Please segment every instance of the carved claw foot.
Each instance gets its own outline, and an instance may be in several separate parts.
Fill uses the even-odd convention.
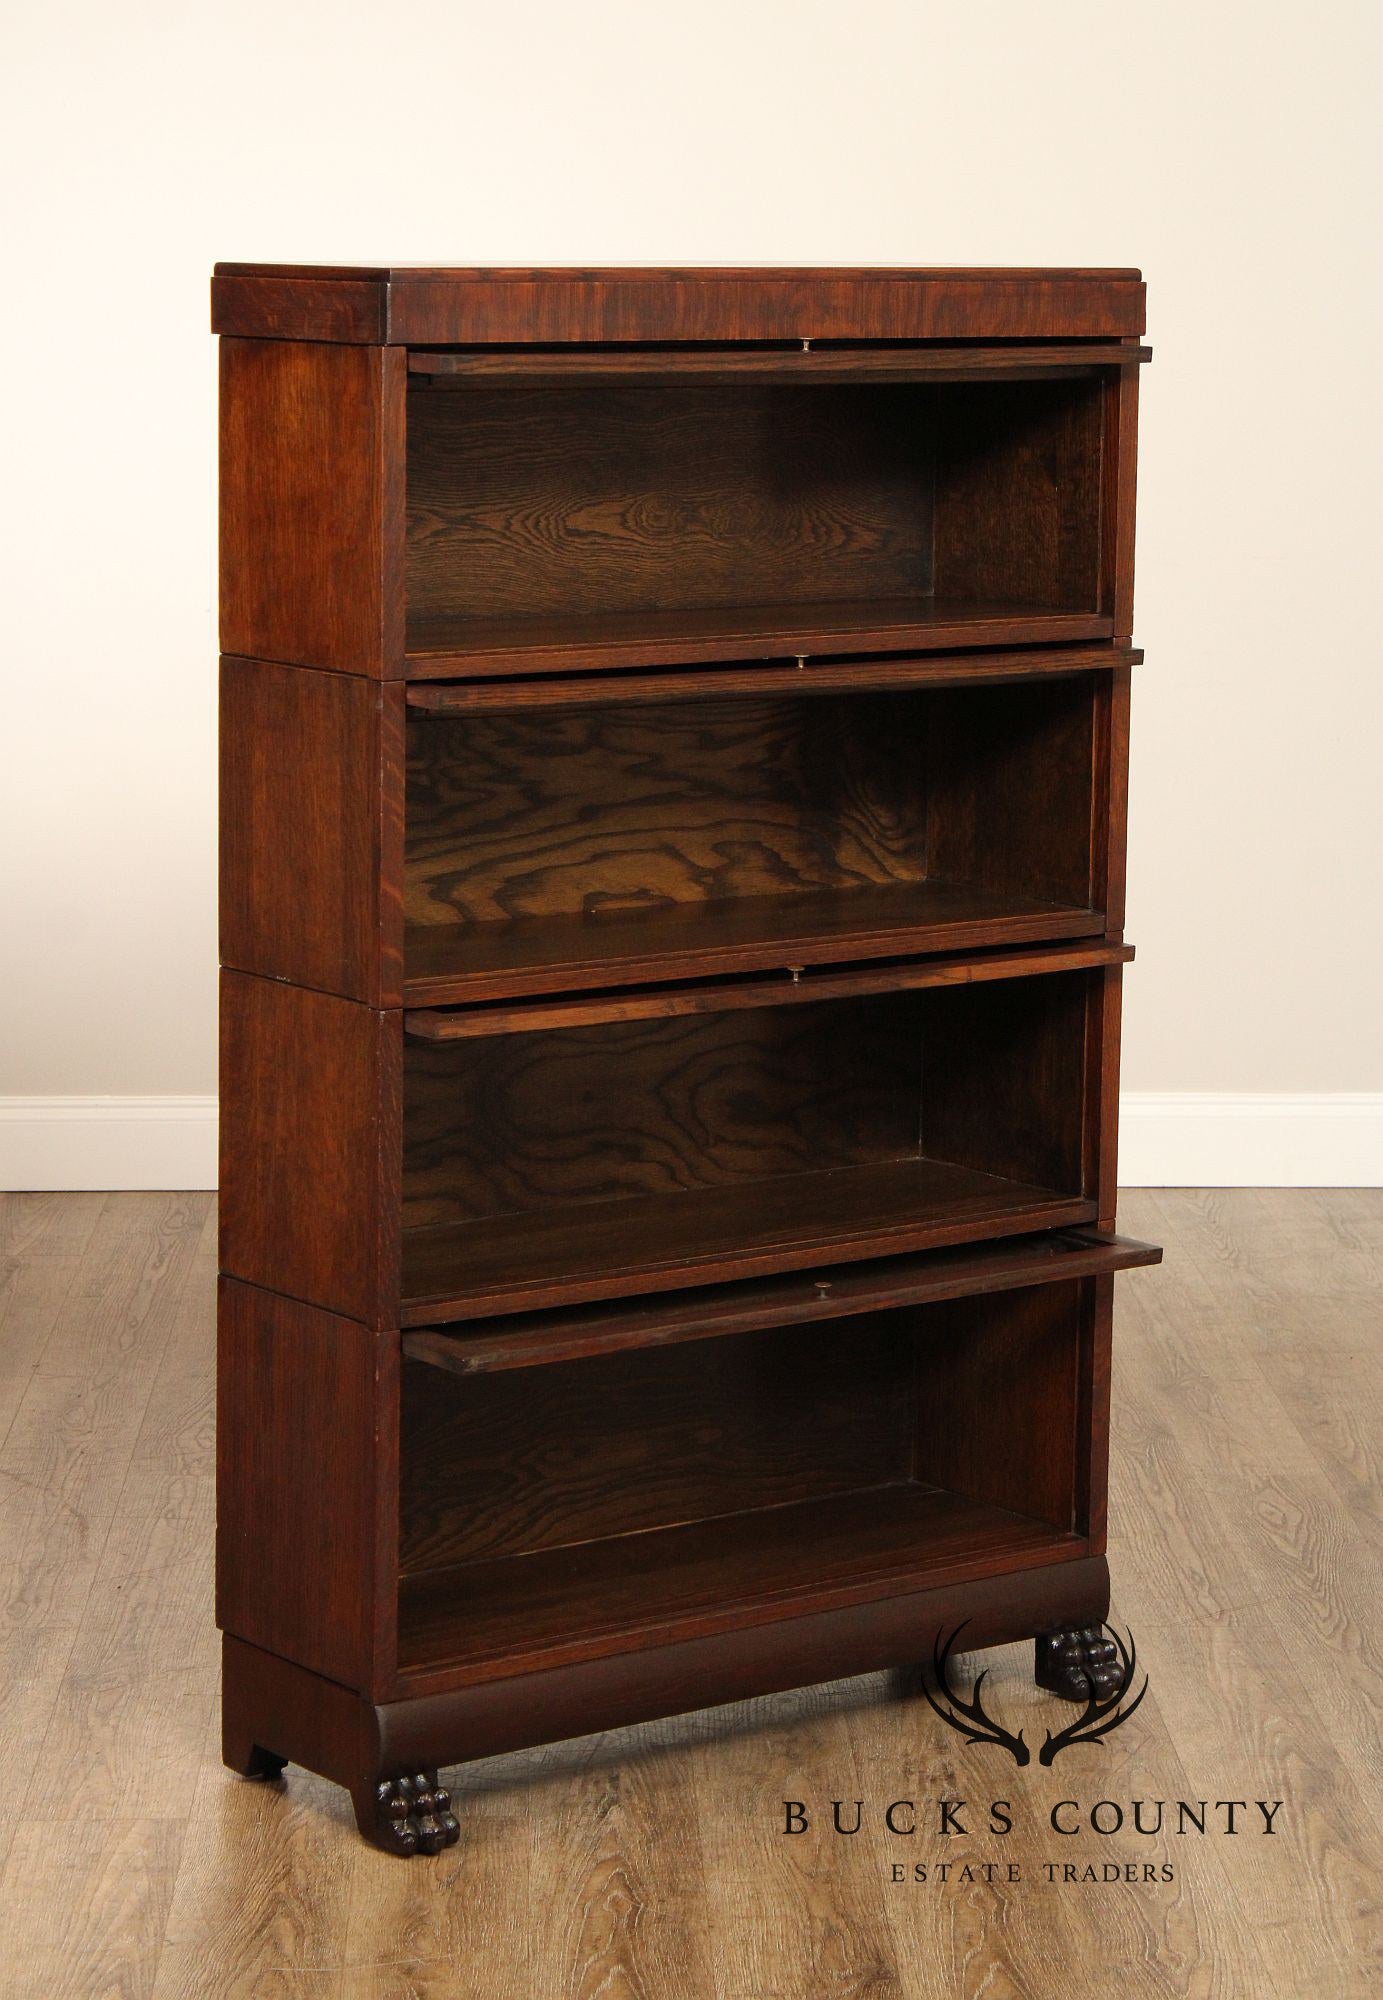
[[[1115,1692],[1121,1681],[1122,1667],[1117,1647],[1098,1624],[1039,1636],[1036,1641],[1035,1677],[1037,1685],[1070,1701],[1084,1703],[1093,1695],[1103,1700]]]
[[[372,1838],[388,1852],[405,1857],[418,1853],[435,1854],[459,1839],[459,1824],[452,1812],[449,1792],[439,1785],[436,1771],[424,1772],[379,1781],[375,1788]]]

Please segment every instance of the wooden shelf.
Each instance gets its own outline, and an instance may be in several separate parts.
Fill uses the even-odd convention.
[[[784,895],[672,903],[617,916],[570,914],[474,924],[409,925],[405,944],[405,1004],[418,1007],[672,979],[692,968],[700,976],[1092,936],[1104,931],[1104,916],[1098,912],[934,879],[850,888],[806,890]]]
[[[1044,973],[1130,963],[1136,955],[1132,944],[1101,941],[936,956],[903,962],[881,961],[869,965],[801,970],[800,974],[741,975],[729,981],[607,990],[595,995],[473,1005],[452,1009],[412,1009],[404,1015],[404,1032],[413,1039],[440,1044],[481,1039],[492,1035],[548,1032],[555,1029],[743,1010],[765,1006],[806,1005],[829,999],[977,984]]]
[[[398,1661],[404,1678],[485,1679],[663,1643],[681,1625],[700,1635],[870,1600],[875,1597],[1080,1557],[1088,1550],[1084,1539],[1036,1519],[933,1487],[911,1483],[878,1486],[823,1498],[417,1574],[400,1580]]]
[[[850,659],[811,658],[803,670],[794,661],[764,665],[704,666],[693,671],[547,676],[532,679],[414,683],[407,687],[406,706],[425,715],[448,716],[559,707],[655,705],[667,702],[767,696],[797,699],[860,692],[1003,684],[1053,678],[1142,664],[1143,650],[1120,644],[1017,649],[1012,651]]]
[[[404,1230],[404,1327],[680,1287],[719,1277],[744,1277],[800,1267],[807,1262],[855,1259],[1091,1222],[1098,1211],[1091,1201],[944,1162],[917,1157],[668,1194],[572,1202],[534,1211]]]
[[[404,1335],[404,1356],[460,1377],[559,1364],[572,1360],[854,1317],[883,1311],[1116,1272],[1161,1263],[1161,1248],[1131,1239],[1068,1231],[1056,1232],[854,1264],[812,1276],[800,1274],[694,1289],[653,1299],[578,1307],[563,1313],[515,1315],[492,1327],[428,1329]]]
[[[598,616],[537,616],[473,619],[454,617],[409,618],[406,669],[411,680],[753,659],[787,659],[864,651],[879,652],[1034,644],[1064,644],[1109,639],[1115,628],[1110,616],[1029,604],[939,599],[924,596],[837,602],[797,602],[704,610],[628,611]]]
[[[1138,365],[1152,359],[1149,346],[1098,342],[1019,345],[852,348],[721,349],[573,348],[442,352],[413,349],[408,356],[408,374],[444,386],[513,381],[529,387],[597,383],[665,385],[687,382],[800,384],[867,381],[872,383],[961,382],[977,379],[1053,379],[1102,367]]]

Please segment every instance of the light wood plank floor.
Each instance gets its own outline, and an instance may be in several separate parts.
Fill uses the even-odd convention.
[[[12,1996],[283,1996],[298,2000],[473,1995],[489,2000],[846,2000],[846,1996],[1227,1996],[1340,1996],[1380,1992],[1379,1596],[1383,1192],[1130,1194],[1121,1226],[1165,1241],[1167,1265],[1119,1280],[1111,1554],[1117,1618],[1132,1627],[1152,1688],[1138,1715],[1103,1747],[1070,1751],[1045,1772],[963,1744],[884,1675],[506,1758],[452,1773],[464,1838],[442,1858],[400,1865],[358,1841],[342,1793],[294,1769],[280,1788],[236,1781],[218,1764],[211,1584],[214,1217],[205,1195],[0,1197],[0,1725],[6,1809],[0,1816],[0,1991]],[[1058,1799],[1199,1801],[1284,1801],[1274,1834],[1213,1835],[1053,1834],[1047,1817]],[[1033,1692],[1027,1648],[992,1654],[992,1707],[1037,1738],[1059,1707]],[[930,1818],[912,1838],[888,1836],[880,1816],[891,1799],[966,1798],[969,1835],[942,1840]],[[868,1802],[858,1835],[780,1833],[781,1800]],[[892,1865],[942,1862],[996,1865],[992,1882],[893,1882]],[[1135,1881],[1047,1881],[1046,1863],[1134,1864]],[[1015,1830],[1003,1839],[984,1827],[989,1799],[1009,1799]],[[1143,1881],[1143,1864],[1167,1862],[1172,1880]]]

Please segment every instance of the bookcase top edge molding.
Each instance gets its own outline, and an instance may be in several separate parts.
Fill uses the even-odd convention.
[[[233,336],[407,346],[656,342],[1130,339],[1145,330],[1145,288],[1139,270],[1128,268],[983,269],[714,267],[524,268],[292,265],[221,262],[212,279],[212,331]]]

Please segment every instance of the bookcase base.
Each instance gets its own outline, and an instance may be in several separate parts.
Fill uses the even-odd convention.
[[[378,1702],[226,1633],[223,1640],[223,1754],[227,1766],[247,1777],[274,1777],[291,1761],[349,1789],[363,1837],[399,1856],[438,1851],[458,1838],[451,1797],[437,1782],[438,1769],[525,1747],[931,1658],[935,1640],[963,1626],[966,1651],[1099,1624],[1109,1609],[1108,1567],[1104,1556],[1085,1556],[1039,1568],[917,1592],[527,1674],[460,1685],[450,1690]]]

